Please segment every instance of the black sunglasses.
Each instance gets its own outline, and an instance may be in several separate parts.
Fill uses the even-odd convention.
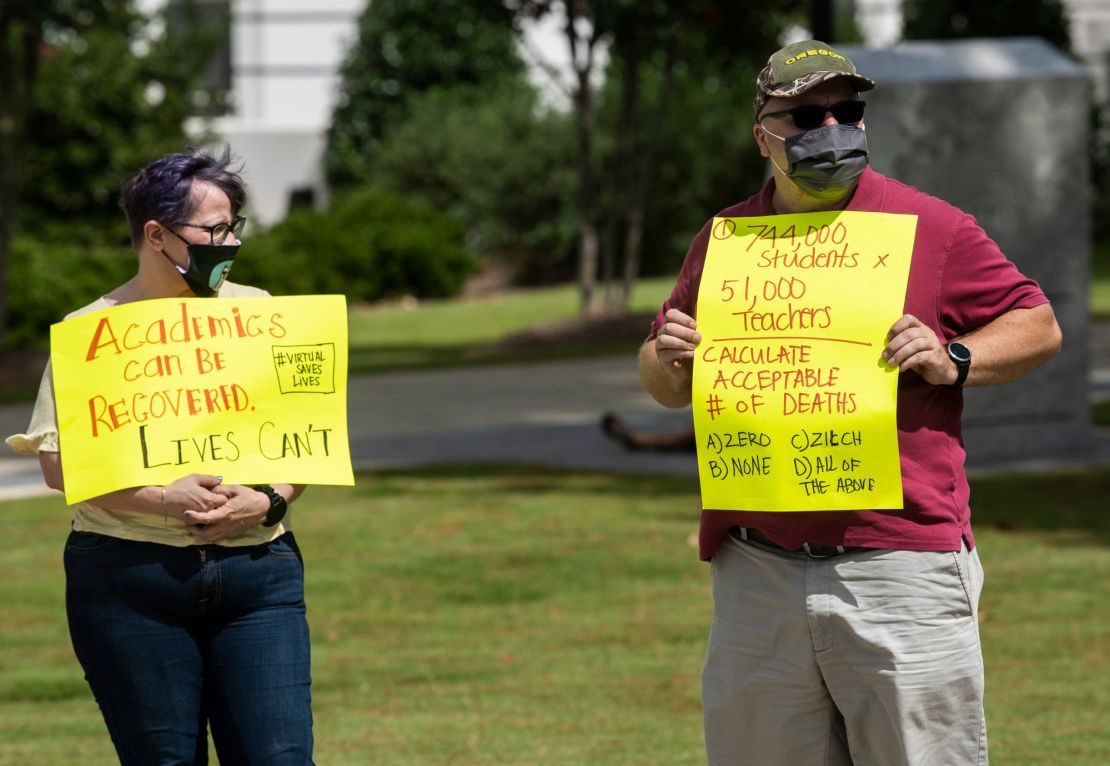
[[[766,113],[760,116],[760,121],[767,118],[789,115],[793,120],[795,126],[804,130],[810,130],[821,126],[830,111],[839,124],[854,124],[860,122],[863,118],[866,102],[859,100],[845,100],[828,106],[819,104],[805,104],[786,110]]]
[[[211,244],[222,244],[227,238],[229,234],[233,234],[238,239],[246,221],[245,217],[238,216],[230,223],[220,223],[210,226],[200,225],[183,222],[179,222],[174,225],[209,231]]]

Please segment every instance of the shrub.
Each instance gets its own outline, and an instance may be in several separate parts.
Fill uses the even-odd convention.
[[[296,210],[268,232],[245,238],[241,257],[232,272],[234,280],[260,285],[275,294],[343,293],[353,301],[370,301],[394,296],[444,297],[456,294],[474,267],[474,259],[464,246],[462,228],[441,212],[424,203],[378,189],[365,188],[334,199],[329,211]]]
[[[366,189],[336,199],[330,211],[297,210],[268,232],[246,237],[230,276],[235,281],[264,287],[275,295],[343,293],[352,301],[370,301],[393,296],[446,297],[457,292],[474,267],[474,259],[463,246],[463,229],[446,215],[423,203],[380,190]],[[9,325],[6,338],[8,347],[48,346],[50,325],[135,275],[137,256],[131,248],[121,219],[119,225],[105,228],[67,222],[16,234],[13,239],[9,277]]]
[[[485,261],[503,262],[525,282],[554,272],[568,278],[574,274],[576,231],[574,196],[576,187],[574,126],[567,116],[539,107],[536,95],[528,86],[505,86],[493,89],[455,87],[430,90],[412,102],[410,116],[381,144],[374,170],[377,185],[428,201],[465,227],[467,244]]]
[[[89,303],[122,283],[135,273],[137,256],[131,248],[125,234],[119,237],[95,228],[70,224],[53,226],[33,233],[19,232],[13,237],[9,275],[7,347],[48,346],[49,326],[71,312]],[[113,238],[119,243],[114,245],[109,243]]]

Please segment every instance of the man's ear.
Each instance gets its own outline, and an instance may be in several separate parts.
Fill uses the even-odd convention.
[[[755,123],[753,126],[753,134],[760,151],[761,156],[765,157],[769,157],[769,149],[766,140],[765,132],[759,123]]]
[[[165,238],[165,231],[163,226],[158,222],[154,220],[149,220],[144,224],[143,231],[144,241],[155,251],[160,251],[164,248]]]

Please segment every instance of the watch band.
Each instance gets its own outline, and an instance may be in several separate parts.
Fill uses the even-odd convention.
[[[956,388],[962,387],[968,377],[971,361],[971,352],[969,348],[961,343],[954,341],[947,344],[945,348],[949,357],[957,367],[957,377],[954,383],[948,385],[949,387]]]
[[[268,527],[272,527],[278,524],[286,515],[288,508],[288,504],[285,498],[270,485],[265,484],[255,486],[252,488],[267,495],[270,501],[270,507],[264,520],[261,526]]]

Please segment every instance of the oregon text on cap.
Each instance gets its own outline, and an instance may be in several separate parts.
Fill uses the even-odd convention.
[[[820,55],[827,56],[837,59],[847,61],[846,57],[834,51],[830,51],[825,49],[816,49],[814,50],[804,51],[784,61],[784,65],[789,65],[800,59],[810,56]]]

